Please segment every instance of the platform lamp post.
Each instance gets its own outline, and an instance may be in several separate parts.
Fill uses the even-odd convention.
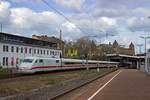
[[[146,67],[147,67],[148,75],[150,75],[150,69],[148,65],[147,64],[149,64],[149,62],[150,61],[146,60],[147,61]],[[149,51],[148,51],[146,56],[149,58],[148,55],[149,57]],[[149,19],[150,19],[150,16],[146,17]],[[150,38],[150,37],[149,36],[149,38]],[[145,56],[145,58],[146,58],[146,57]]]
[[[147,55],[147,40],[148,38],[149,40],[150,36],[140,36],[141,39],[144,39],[145,43],[144,42],[145,48],[145,72],[148,72],[147,63],[146,57]]]

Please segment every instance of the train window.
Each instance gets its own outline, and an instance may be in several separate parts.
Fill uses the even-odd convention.
[[[38,63],[38,60],[36,60],[35,63]]]
[[[39,63],[43,63],[43,60],[41,59],[40,58]]]
[[[59,63],[59,60],[56,60],[56,63]]]
[[[32,63],[33,59],[25,59],[24,58],[23,63]]]

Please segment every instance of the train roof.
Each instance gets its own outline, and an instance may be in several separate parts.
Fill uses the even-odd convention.
[[[120,62],[118,62],[104,61],[90,60],[74,59],[64,58],[62,58],[62,61],[65,62],[74,62],[87,63],[85,62],[92,63],[98,63],[107,64],[105,63],[110,64],[115,64]],[[49,59],[56,60],[60,60],[60,58],[56,58],[44,57],[27,57],[24,59],[36,59],[34,58],[39,59]]]

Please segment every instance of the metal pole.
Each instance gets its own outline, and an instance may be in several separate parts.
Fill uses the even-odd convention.
[[[60,56],[61,66],[62,68],[62,59],[63,53],[62,40],[62,30],[60,28],[60,43],[61,41],[60,46],[61,51],[62,51]]]
[[[147,63],[147,56],[146,58],[147,54],[147,39],[150,38],[149,36],[144,36],[146,37],[141,36],[142,40],[143,38],[145,42],[145,72],[147,73],[148,72]]]
[[[147,62],[146,55],[147,57],[146,48],[146,37],[144,38],[145,40],[145,70],[147,73]]]
[[[2,22],[0,26],[1,26],[1,34],[2,32]]]
[[[147,50],[146,49],[147,48],[146,45],[146,37],[143,39],[145,39],[145,55]]]

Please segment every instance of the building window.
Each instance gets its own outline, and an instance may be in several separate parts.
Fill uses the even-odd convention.
[[[36,54],[36,49],[34,49],[34,54]]]
[[[37,52],[39,55],[39,48]]]
[[[21,53],[23,53],[23,47],[21,47]]]
[[[8,52],[9,51],[9,47],[5,45],[3,45],[3,52]]]
[[[6,57],[6,66],[8,66],[8,57]]]
[[[5,45],[3,45],[3,52],[5,52]]]
[[[11,47],[11,52],[14,52],[14,46]]]
[[[6,52],[9,52],[9,48],[10,47],[6,46]]]
[[[27,48],[25,48],[25,53],[27,53]]]
[[[52,53],[54,52],[50,51],[50,55],[52,55]]]
[[[16,47],[16,53],[20,52],[19,51],[19,47]]]
[[[45,50],[43,50],[43,51],[45,55]]]
[[[58,51],[58,55],[61,55],[59,53]]]
[[[4,65],[8,66],[8,57],[3,57],[3,66],[6,66]]]
[[[57,52],[55,50],[54,55],[57,55]]]
[[[14,57],[12,57],[11,60],[11,65],[14,66]]]
[[[49,50],[47,50],[47,55],[49,55]]]
[[[3,57],[3,66],[5,66],[5,57]]]
[[[33,49],[29,48],[29,54],[31,54],[32,50]]]
[[[41,53],[42,55],[42,51],[41,49]]]
[[[16,58],[16,64],[20,63],[19,62],[19,58]]]

